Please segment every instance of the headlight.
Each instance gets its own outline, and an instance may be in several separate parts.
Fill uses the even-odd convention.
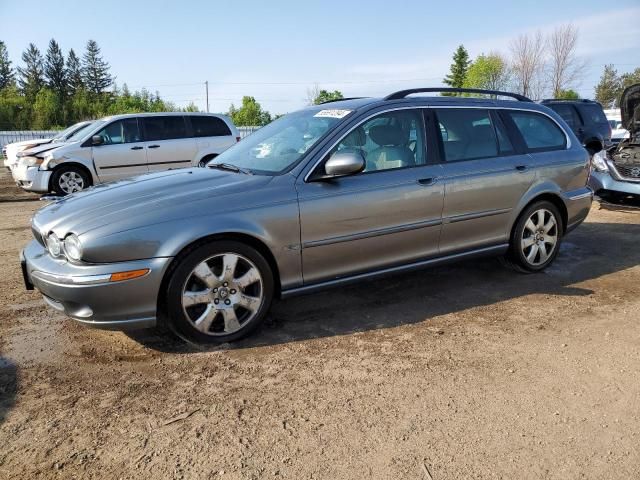
[[[69,234],[64,240],[64,249],[66,254],[69,259],[76,261],[80,261],[83,253],[82,244],[78,237],[74,234]]]
[[[592,165],[595,170],[599,172],[608,172],[608,166],[606,162],[606,151],[602,150],[594,154],[591,159]]]
[[[43,163],[43,159],[41,158],[30,156],[32,157],[28,157],[24,158],[24,160],[27,166],[35,166],[40,165]]]
[[[62,252],[62,243],[60,239],[52,232],[47,236],[46,240],[47,248],[50,254],[54,257],[59,257]]]

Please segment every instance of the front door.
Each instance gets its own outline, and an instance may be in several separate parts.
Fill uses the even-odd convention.
[[[475,108],[433,108],[440,137],[444,190],[443,226],[439,252],[445,254],[508,242],[510,220],[513,210],[533,182],[536,173],[531,164],[531,158],[524,152],[518,153],[498,114],[487,109]]]
[[[147,156],[141,136],[137,118],[126,118],[110,123],[96,134],[102,137],[102,145],[92,146],[92,155],[97,174],[102,183],[141,174],[147,173]]]
[[[399,110],[379,114],[352,130],[325,156],[324,161],[335,153],[349,150],[362,154],[366,161],[366,169],[362,173],[326,181],[300,181],[297,185],[299,196],[304,284],[311,284],[352,274],[410,262],[437,254],[443,196],[443,185],[437,181],[442,167],[427,162],[423,116],[419,110]]]
[[[154,115],[140,118],[144,126],[145,138],[145,146],[147,153],[148,167],[150,172],[178,168],[191,167],[194,161],[197,149],[196,140],[188,134],[186,122],[183,115],[172,115],[160,116]]]

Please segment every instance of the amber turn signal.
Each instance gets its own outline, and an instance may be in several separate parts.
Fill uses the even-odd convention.
[[[132,279],[140,277],[145,275],[151,270],[147,269],[141,269],[137,270],[112,273],[110,277],[110,282],[115,282]]]

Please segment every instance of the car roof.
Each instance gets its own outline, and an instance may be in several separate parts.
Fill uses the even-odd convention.
[[[121,114],[104,117],[101,120],[109,121],[127,118],[147,117],[162,116],[208,116],[226,119],[230,118],[226,114],[218,114],[202,112],[148,112],[146,113],[141,113]]]

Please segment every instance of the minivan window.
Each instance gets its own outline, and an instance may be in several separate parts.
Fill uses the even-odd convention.
[[[539,113],[528,111],[509,111],[508,114],[510,115],[523,138],[527,147],[533,150],[549,150],[562,149],[566,148],[566,137],[564,133],[556,123],[548,117]]]
[[[231,131],[225,122],[220,118],[209,116],[190,116],[191,123],[194,137],[228,136],[231,136]]]
[[[439,126],[438,130],[442,140],[444,159],[449,162],[498,156],[498,149],[494,127],[488,110],[466,108],[468,109],[436,109],[436,115]],[[508,149],[507,139],[505,135],[505,148]]]
[[[103,145],[107,145],[129,143],[137,142],[141,141],[141,136],[139,130],[137,118],[125,118],[127,119],[118,120],[111,123],[105,127],[96,134],[102,137],[103,141]]]
[[[346,135],[330,153],[330,155],[340,152],[355,152],[360,153],[366,162],[365,172],[396,169],[425,164],[424,136],[423,119],[421,113],[415,110],[401,110],[381,114],[367,121]]]
[[[184,117],[180,115],[174,115],[172,116],[155,116],[143,117],[142,121],[144,125],[145,133],[145,140],[151,141],[186,138],[187,136],[187,131]]]

